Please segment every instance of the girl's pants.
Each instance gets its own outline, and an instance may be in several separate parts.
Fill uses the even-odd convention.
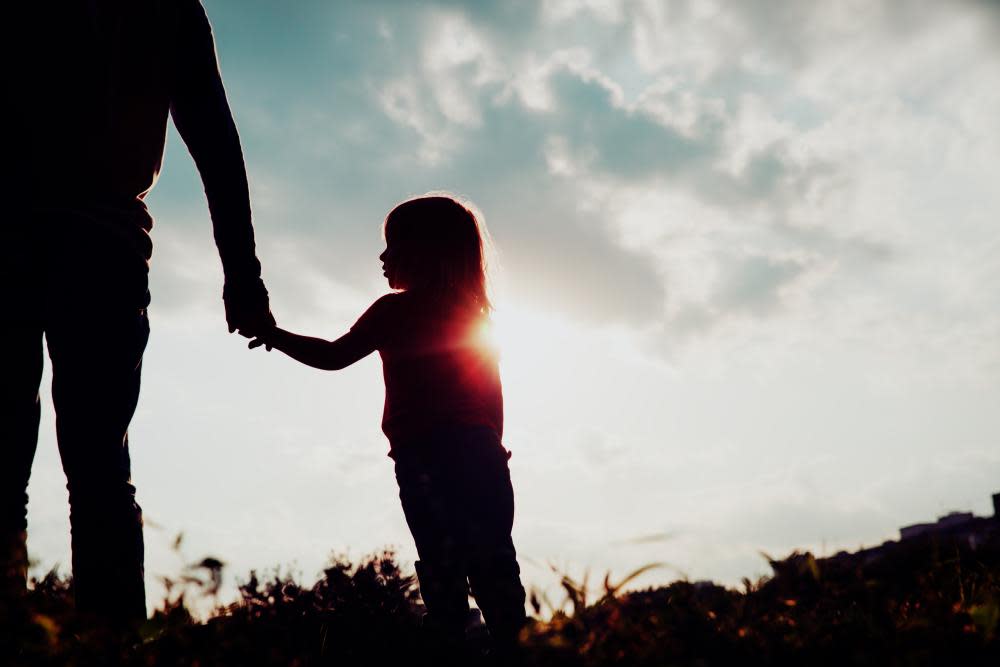
[[[511,535],[514,511],[513,492],[507,463],[509,455],[492,429],[480,427],[456,427],[394,448],[395,470],[405,517],[416,544],[419,559],[416,564],[421,594],[430,620],[446,634],[460,637],[469,614],[468,597],[470,589],[482,612],[493,641],[499,646],[512,646],[525,622],[525,595]]]

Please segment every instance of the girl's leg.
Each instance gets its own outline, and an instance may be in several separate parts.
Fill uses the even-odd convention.
[[[466,460],[463,466],[465,481],[465,517],[467,528],[468,575],[472,592],[482,612],[494,642],[501,651],[511,650],[516,646],[518,634],[526,622],[525,605],[525,592],[520,580],[520,571],[511,535],[514,511],[514,500],[508,465],[508,455],[495,435],[487,433],[484,437],[477,437],[461,450]]]
[[[462,555],[462,527],[456,523],[451,515],[446,488],[447,480],[425,457],[413,452],[397,455],[395,469],[404,514],[417,548],[419,559],[415,564],[422,598],[431,624],[451,641],[460,641],[464,635],[465,624],[469,614],[468,593],[465,564]]]

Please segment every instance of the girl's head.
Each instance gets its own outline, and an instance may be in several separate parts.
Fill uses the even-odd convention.
[[[492,307],[487,295],[485,248],[488,242],[487,232],[472,206],[446,194],[429,194],[399,203],[386,217],[383,227],[386,250],[379,256],[391,288],[405,290],[419,290],[445,300],[469,305],[486,314]]]

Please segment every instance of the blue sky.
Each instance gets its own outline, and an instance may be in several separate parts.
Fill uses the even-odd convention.
[[[378,266],[380,219],[401,198],[440,188],[469,197],[482,209],[498,248],[497,321],[503,332],[507,430],[518,508],[515,537],[531,583],[552,584],[546,563],[619,572],[655,560],[671,564],[643,582],[684,575],[730,582],[767,571],[759,553],[805,548],[827,553],[893,537],[897,528],[954,509],[989,510],[989,494],[1000,490],[1000,191],[994,186],[1000,166],[1000,12],[992,2],[724,2],[667,0],[462,3],[205,0],[248,163],[260,257],[280,324],[333,338],[385,289]],[[163,174],[149,201],[155,217],[152,324],[141,402],[132,429],[134,471],[147,526],[151,596],[158,596],[156,575],[177,570],[169,539],[183,529],[189,558],[213,554],[229,562],[229,582],[252,568],[291,565],[311,579],[334,550],[359,555],[391,543],[413,557],[378,423],[382,397],[378,361],[373,358],[336,375],[298,367],[284,356],[246,351],[241,339],[226,335],[220,300],[221,274],[197,173],[172,127]],[[44,429],[31,489],[31,547],[43,566],[69,561],[65,495],[50,423]]]

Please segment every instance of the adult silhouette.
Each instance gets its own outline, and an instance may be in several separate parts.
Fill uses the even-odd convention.
[[[255,250],[247,182],[240,142],[220,77],[211,28],[200,0],[64,0],[54,3],[18,0],[5,6],[3,70],[6,89],[2,127],[7,135],[5,216],[0,247],[0,299],[4,313],[0,336],[0,566],[4,595],[24,591],[27,565],[25,542],[28,482],[37,439],[44,336],[52,366],[52,393],[59,450],[69,489],[74,586],[78,610],[121,621],[145,617],[142,522],[131,479],[127,431],[139,394],[141,362],[149,331],[147,278],[152,220],[143,201],[157,179],[170,115],[201,173],[225,276],[223,298],[229,330],[249,337],[274,325]]]

